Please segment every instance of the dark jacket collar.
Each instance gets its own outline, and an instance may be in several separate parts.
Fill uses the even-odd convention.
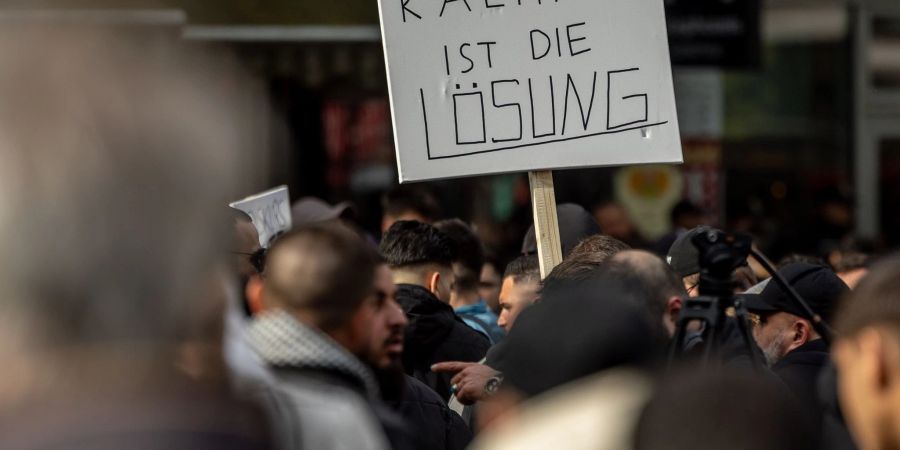
[[[773,370],[778,370],[790,366],[798,365],[817,366],[825,366],[829,360],[829,348],[824,339],[816,339],[806,343],[787,354],[773,366]]]
[[[447,312],[453,313],[453,309],[447,304],[441,301],[433,294],[422,286],[410,284],[397,284],[397,299],[404,311],[408,313],[413,312],[424,314],[446,313]]]
[[[454,312],[451,306],[441,301],[430,292],[422,286],[407,284],[398,284],[397,299],[409,319],[409,323],[405,332],[406,342],[404,353],[405,360],[414,359],[423,354],[429,354],[443,342],[447,335],[451,332],[457,321],[461,322]]]
[[[829,347],[824,339],[819,338],[819,339],[812,340],[793,350],[792,353],[797,352],[803,353],[810,352],[829,353]]]

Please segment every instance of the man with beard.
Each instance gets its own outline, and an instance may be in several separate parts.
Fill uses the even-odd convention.
[[[810,412],[815,423],[821,423],[822,408],[817,389],[817,379],[829,360],[829,346],[813,327],[805,312],[775,280],[769,281],[759,294],[745,294],[744,298],[749,311],[755,315],[753,334],[773,372],[780,377],[801,402]],[[797,293],[805,300],[812,310],[827,322],[831,320],[833,310],[838,299],[849,290],[845,283],[829,268],[807,263],[792,263],[781,268],[778,272]]]
[[[404,330],[408,322],[396,299],[396,290],[390,270],[367,244],[350,230],[338,225],[312,225],[299,228],[279,238],[269,252],[264,275],[262,309],[251,329],[252,344],[269,368],[277,390],[274,395],[297,407],[299,424],[287,422],[284,426],[313,448],[347,444],[349,449],[362,443],[347,440],[367,432],[368,416],[380,423],[391,448],[397,450],[427,448],[455,450],[465,448],[472,436],[462,421],[427,387],[403,373],[402,360]],[[360,400],[354,393],[365,393],[365,401],[352,408],[341,404],[349,398]],[[367,294],[361,302],[351,301],[360,293]],[[379,442],[370,436],[369,446]]]
[[[475,362],[482,359],[490,346],[488,338],[468,326],[455,313],[449,304],[454,280],[452,265],[455,257],[451,240],[434,226],[414,221],[400,221],[393,224],[385,234],[380,245],[380,251],[390,268],[397,288],[397,299],[410,322],[405,333],[403,363],[406,372],[433,389],[446,403],[451,395],[452,375],[432,372],[431,367],[438,362],[451,361]]]
[[[390,447],[398,447],[398,440],[407,441],[402,434],[389,432],[401,428],[378,413],[385,407],[380,404],[378,383],[368,365],[388,366],[402,354],[402,341],[398,341],[396,330],[405,326],[405,318],[389,294],[381,289],[378,256],[353,232],[340,226],[320,226],[300,227],[280,237],[268,252],[263,278],[262,312],[255,317],[249,331],[250,343],[271,374],[271,380],[261,386],[260,397],[274,399],[275,429],[283,448],[340,448],[383,449],[389,446],[382,425],[391,435]]]
[[[402,418],[404,422],[415,435],[415,448],[441,450],[463,450],[472,439],[472,433],[461,417],[450,409],[447,405],[435,392],[422,382],[404,373],[402,361],[402,348],[405,328],[408,322],[396,299],[397,288],[393,281],[392,274],[387,265],[382,264],[376,269],[375,284],[376,292],[383,294],[389,311],[384,318],[384,328],[389,332],[383,340],[373,342],[370,355],[365,361],[371,366],[379,382],[382,399],[393,412]],[[390,429],[386,429],[389,437],[392,433]],[[399,450],[396,444],[394,450]]]

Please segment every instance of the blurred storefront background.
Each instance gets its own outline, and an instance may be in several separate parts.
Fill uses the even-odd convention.
[[[556,172],[557,202],[577,202],[588,208],[611,201],[619,202],[630,214],[648,242],[669,231],[669,209],[685,198],[702,209],[711,223],[752,232],[763,249],[778,258],[790,242],[792,248],[821,253],[821,241],[831,239],[838,245],[850,235],[858,246],[897,246],[900,239],[900,2],[820,0],[665,0],[685,163],[679,166],[651,166],[564,171]],[[0,2],[0,22],[42,21],[140,28],[194,45],[223,48],[237,55],[253,73],[267,80],[275,112],[271,121],[270,148],[246,149],[270,160],[271,184],[287,183],[294,198],[312,194],[332,202],[354,201],[365,228],[377,232],[380,218],[379,196],[397,183],[387,88],[376,0],[349,0],[333,2],[229,0],[97,1],[37,2],[32,0]],[[474,221],[484,237],[501,253],[514,251],[518,243],[509,241],[531,221],[525,173],[430,183],[444,204],[446,214]]]

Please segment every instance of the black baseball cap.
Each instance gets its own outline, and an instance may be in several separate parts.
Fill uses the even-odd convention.
[[[694,237],[712,230],[712,228],[705,226],[699,226],[682,233],[673,243],[670,248],[666,257],[667,262],[678,276],[683,278],[701,271],[699,250],[692,241]]]
[[[821,316],[824,320],[829,321],[839,298],[849,291],[848,287],[830,268],[820,265],[805,263],[792,263],[781,268],[777,271],[806,302],[815,313]],[[793,300],[777,281],[772,279],[759,294],[746,294],[742,295],[748,310],[752,312],[765,314],[777,312],[785,312],[808,319],[807,315],[797,302]]]

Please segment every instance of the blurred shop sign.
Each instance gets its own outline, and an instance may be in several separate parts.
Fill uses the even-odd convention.
[[[614,177],[614,189],[616,200],[622,204],[633,219],[641,234],[649,239],[658,239],[671,229],[669,210],[682,198],[684,190],[684,178],[681,171],[678,167],[669,165],[646,165],[625,167],[617,171]]]
[[[709,224],[718,226],[722,224],[724,216],[723,204],[725,196],[725,186],[724,171],[722,163],[722,146],[721,141],[714,139],[685,139],[683,143],[684,163],[680,168],[684,179],[684,197],[702,209],[708,215],[706,220]]]
[[[760,18],[761,4],[760,0],[665,0],[665,7],[672,65],[706,66],[734,68],[756,67],[760,61]]]
[[[682,138],[722,138],[724,130],[724,82],[722,73],[719,69],[697,68],[682,68],[674,70],[674,85],[679,122]]]

